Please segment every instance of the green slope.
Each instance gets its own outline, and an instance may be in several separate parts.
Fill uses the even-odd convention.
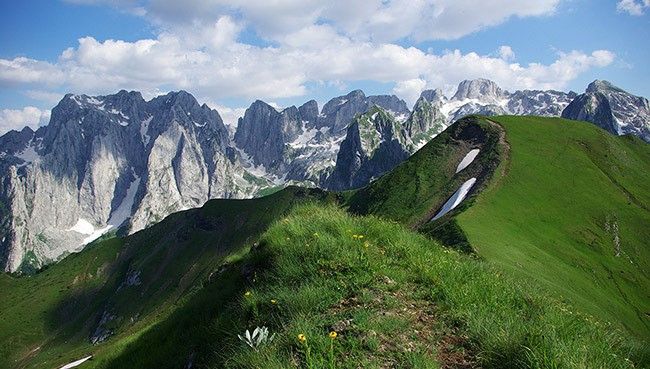
[[[32,276],[16,278],[4,274],[0,275],[0,313],[0,367],[54,367],[84,356],[89,352],[118,355],[123,345],[182,306],[221,265],[229,259],[245,253],[252,244],[268,225],[298,203],[310,200],[327,200],[325,192],[291,187],[264,198],[248,200],[211,200],[201,208],[173,214],[155,226],[123,239],[114,238],[93,245]],[[105,345],[92,346],[89,341],[104,312],[116,317],[104,326],[115,334]],[[125,286],[125,281],[132,272],[139,273],[137,286]]]
[[[479,254],[522,277],[538,279],[551,290],[559,292],[589,312],[612,321],[618,321],[634,333],[646,339],[650,338],[650,172],[650,145],[631,137],[615,137],[587,123],[555,119],[516,117],[496,117],[495,121],[505,127],[511,158],[500,170],[503,177],[478,196],[474,205],[458,217],[458,222]],[[618,228],[620,253],[614,241],[614,223]]]
[[[190,361],[197,367],[222,368],[282,368],[297,367],[320,368],[377,368],[393,367],[402,368],[474,367],[495,368],[631,368],[633,362],[643,359],[630,354],[630,347],[624,338],[595,321],[590,316],[573,311],[571,307],[547,296],[544,292],[503,275],[486,263],[446,250],[428,239],[397,224],[372,217],[351,217],[339,208],[308,205],[297,208],[262,235],[259,247],[238,261],[227,266],[222,274],[175,314],[128,346],[121,356],[111,360],[98,359],[92,364],[110,368],[143,367],[178,368]],[[254,351],[236,337],[259,326],[267,326],[276,339]],[[308,337],[304,344],[297,339],[301,333]],[[338,332],[335,341],[327,336],[332,331]]]
[[[584,311],[623,326],[645,341],[649,340],[650,286],[649,274],[650,252],[647,241],[650,236],[650,146],[634,137],[616,137],[588,123],[560,119],[533,117],[498,117],[492,118],[468,117],[456,123],[428,144],[410,159],[366,188],[347,195],[350,209],[359,214],[373,214],[402,222],[451,246],[469,250],[521,277],[539,282],[557,295],[574,303]],[[427,222],[463,182],[472,176],[479,179],[465,201],[448,215],[434,222]],[[456,174],[456,165],[471,148],[480,148],[481,152],[468,168]],[[467,130],[484,132],[485,140],[467,139]],[[620,253],[618,257],[614,241],[614,222],[618,228]]]

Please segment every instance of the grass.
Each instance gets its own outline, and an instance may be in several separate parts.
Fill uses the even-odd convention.
[[[431,218],[436,210],[451,196],[462,183],[473,176],[480,177],[477,188],[489,179],[489,174],[502,158],[498,143],[500,130],[491,124],[474,116],[455,124],[437,136],[415,154],[392,171],[366,187],[355,192],[347,194],[347,205],[350,211],[357,214],[372,214],[397,221],[410,226],[416,226]],[[458,175],[454,175],[457,164],[470,149],[475,147],[481,147],[483,152],[467,170]]]
[[[499,179],[480,194],[473,205],[457,217],[458,223],[479,255],[522,278],[533,278],[589,313],[622,325],[637,336],[647,341],[650,337],[650,327],[647,314],[650,303],[650,252],[647,242],[650,236],[650,146],[635,138],[613,136],[587,123],[558,119],[523,117],[498,117],[493,119],[504,127],[511,150],[511,160],[500,168]],[[613,226],[617,224],[621,250],[617,257]]]
[[[468,252],[474,251],[477,255],[522,278],[535,280],[558,298],[565,299],[585,312],[619,325],[645,343],[650,339],[648,315],[650,280],[650,250],[647,246],[650,232],[650,146],[636,138],[613,136],[589,123],[553,118],[525,117],[492,117],[502,128],[481,117],[469,117],[456,123],[395,169],[364,189],[346,194],[348,208],[356,214],[372,214],[401,222],[450,246]],[[471,195],[449,215],[434,222],[427,222],[447,198],[469,177],[479,178]],[[481,151],[469,168],[455,174],[456,165],[470,148],[480,147]],[[620,253],[615,243],[614,223],[620,240]],[[487,137],[480,142],[469,142],[466,137]],[[463,135],[470,129],[475,130],[473,135]]]
[[[0,288],[3,297],[0,301],[0,367],[56,367],[94,352],[98,358],[118,356],[127,343],[132,341],[172,314],[202,288],[202,282],[218,271],[222,264],[245,253],[261,233],[276,219],[300,202],[320,199],[328,202],[325,192],[291,187],[264,198],[248,200],[212,200],[201,208],[172,214],[159,224],[125,238],[114,238],[95,243],[80,253],[72,255],[32,276],[18,278],[0,274]],[[114,333],[106,345],[92,346],[89,341],[104,311],[116,317],[105,325]],[[139,272],[140,285],[131,287],[123,284],[131,270]]]
[[[530,286],[519,283],[483,262],[449,250],[398,224],[373,217],[353,217],[335,206],[305,205],[296,209],[262,235],[259,248],[230,266],[214,284],[226,287],[226,293],[213,286],[210,305],[220,307],[200,314],[184,312],[181,317],[168,320],[156,334],[127,348],[127,353],[107,367],[179,367],[191,359],[196,366],[229,368],[288,367],[331,368],[333,361],[336,368],[361,367],[433,368],[466,365],[496,368],[631,368],[636,357],[625,339],[609,327]],[[236,335],[263,325],[277,336],[257,351],[245,345]],[[155,343],[176,326],[186,331],[202,337],[198,346],[185,345],[181,354],[174,339],[161,348]],[[329,332],[338,332],[333,341]],[[173,366],[166,361],[174,357]],[[304,334],[305,342],[298,340]]]

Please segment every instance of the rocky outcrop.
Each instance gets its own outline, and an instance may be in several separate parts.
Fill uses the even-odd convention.
[[[409,118],[404,126],[405,134],[410,140],[410,146],[406,149],[410,152],[415,152],[430,140],[447,127],[446,118],[440,110],[438,96],[433,96],[425,91],[421,95],[417,101]]]
[[[460,83],[455,94],[454,95],[451,100],[461,101],[468,99],[474,99],[488,102],[497,103],[502,99],[506,97],[503,90],[494,82],[486,79],[477,79],[473,80],[465,80]]]
[[[271,106],[257,99],[246,111],[244,117],[240,118],[234,140],[237,146],[253,159],[254,166],[262,165],[268,169],[278,169],[283,163],[285,145],[293,140],[304,131],[303,120],[307,123],[310,113],[313,114],[309,107],[301,108],[308,116],[304,120],[299,110],[294,105],[279,112]]]
[[[633,95],[607,81],[597,80],[588,85],[585,93],[578,96],[562,111],[562,117],[572,119],[589,121],[614,134],[621,135],[630,134],[638,136],[647,142],[650,142],[650,106],[648,99]]]
[[[269,178],[276,183],[299,183],[315,186],[323,186],[334,169],[339,146],[347,134],[347,128],[354,119],[375,106],[379,106],[396,119],[402,121],[407,119],[410,112],[405,102],[394,95],[367,96],[359,89],[342,96],[336,97],[327,102],[319,114],[317,102],[311,100],[298,108],[290,107],[279,112],[264,102],[257,101],[251,105],[239,122],[235,136],[235,143],[243,153],[243,159],[250,162],[250,166],[258,174]]]
[[[560,116],[563,110],[578,95],[572,91],[567,93],[553,90],[542,91],[540,90],[524,90],[522,91],[516,91],[509,95],[507,104],[505,108],[508,114],[517,115],[557,116]]]
[[[384,110],[378,107],[373,107],[370,111],[356,118],[348,128],[346,137],[341,144],[337,159],[336,166],[328,181],[327,188],[334,190],[340,190],[360,187],[366,184],[371,180],[390,170],[407,158],[409,154],[405,148],[406,144],[400,128],[393,117]]]

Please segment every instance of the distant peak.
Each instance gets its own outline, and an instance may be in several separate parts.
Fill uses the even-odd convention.
[[[421,98],[429,102],[433,102],[446,100],[446,96],[444,94],[441,89],[437,88],[438,89],[431,89],[425,90],[421,92],[420,97]]]
[[[346,95],[347,98],[351,98],[356,97],[365,98],[365,94],[362,90],[358,89],[350,92]]]
[[[178,104],[184,106],[199,105],[198,102],[193,95],[184,90],[180,90],[178,91],[172,91],[166,95],[166,101],[173,104]]]
[[[477,78],[479,79],[467,80],[462,81],[459,85],[456,93],[452,99],[455,100],[461,100],[469,98],[474,99],[478,99],[485,97],[496,99],[500,97],[503,92],[499,86],[494,82],[490,80],[482,78]]]
[[[586,92],[591,93],[609,91],[614,91],[625,92],[625,91],[618,87],[617,87],[610,82],[605,80],[596,80],[591,83],[587,86]]]

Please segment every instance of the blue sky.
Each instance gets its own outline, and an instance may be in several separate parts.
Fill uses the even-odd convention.
[[[505,89],[550,88],[581,92],[593,79],[606,79],[635,94],[650,97],[650,47],[650,0],[539,0],[535,1],[497,0],[490,1],[448,0],[279,0],[274,2],[254,0],[71,0],[25,1],[0,3],[0,133],[27,125],[46,124],[50,109],[66,93],[107,94],[123,89],[137,89],[147,98],[172,90],[184,89],[220,111],[226,120],[234,120],[256,97],[283,106],[299,104],[314,97],[320,103],[359,87],[369,94],[394,93],[412,103],[422,89],[438,87],[451,92],[460,80],[481,77],[492,79]]]

